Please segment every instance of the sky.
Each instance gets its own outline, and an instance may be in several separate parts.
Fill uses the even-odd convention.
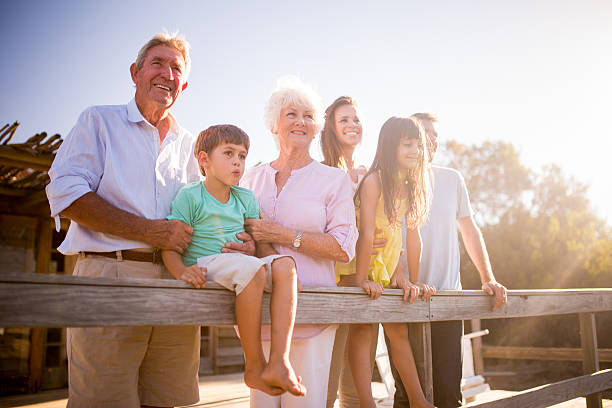
[[[536,170],[552,162],[561,166],[566,174],[590,186],[589,196],[595,212],[612,224],[612,187],[610,182],[612,139],[612,2],[606,0],[426,1],[197,1],[11,1],[1,0],[0,42],[3,58],[0,71],[5,97],[0,98],[0,123],[21,122],[13,141],[22,141],[40,131],[67,136],[81,111],[90,105],[126,104],[135,92],[128,70],[140,47],[160,30],[181,31],[191,44],[192,69],[188,87],[171,110],[182,126],[196,134],[212,124],[231,123],[240,126],[252,137],[247,165],[275,159],[277,152],[272,138],[263,124],[263,108],[279,77],[294,74],[317,90],[325,108],[339,95],[350,95],[359,102],[365,137],[357,153],[357,162],[367,165],[372,161],[381,124],[392,115],[428,111],[438,114],[440,138],[471,144],[493,139],[514,143],[524,164]],[[313,157],[320,157],[317,137],[312,148]]]

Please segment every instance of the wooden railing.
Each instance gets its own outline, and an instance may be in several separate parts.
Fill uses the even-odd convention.
[[[430,323],[434,321],[472,319],[512,318],[561,314],[579,314],[582,359],[584,376],[546,385],[522,392],[514,396],[479,405],[479,407],[544,407],[581,396],[587,396],[587,407],[602,407],[600,392],[612,388],[612,370],[599,370],[594,312],[612,311],[612,289],[508,291],[508,305],[495,311],[490,311],[494,299],[480,291],[441,291],[427,301],[418,301],[411,305],[402,301],[400,289],[387,289],[378,300],[370,300],[360,288],[306,287],[299,295],[296,323],[325,323],[411,322],[412,339],[421,381],[426,395],[430,401],[433,397]],[[204,289],[195,289],[182,281],[166,280],[90,278],[56,275],[25,274],[0,274],[0,327],[27,327],[137,325],[221,325],[234,323],[234,293],[211,283]],[[269,323],[269,298],[266,294],[262,310],[263,323]]]

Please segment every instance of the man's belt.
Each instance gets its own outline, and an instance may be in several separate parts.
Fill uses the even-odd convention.
[[[132,250],[121,250],[110,252],[97,252],[83,251],[82,253],[87,256],[94,256],[105,257],[119,260],[120,261],[126,260],[130,261],[147,262],[158,264],[162,264],[161,254],[161,250],[156,248],[151,252],[144,252]]]

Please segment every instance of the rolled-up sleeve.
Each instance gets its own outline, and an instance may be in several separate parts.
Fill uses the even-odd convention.
[[[45,189],[49,201],[52,217],[56,217],[76,200],[88,192],[96,191],[104,170],[105,145],[99,134],[96,114],[90,107],[80,115],[76,124],[62,144],[49,171],[50,182]]]
[[[326,232],[332,235],[336,240],[345,254],[348,256],[349,263],[355,255],[355,248],[358,237],[358,231],[356,225],[355,209],[353,202],[353,194],[349,176],[345,174],[343,178],[338,178],[338,182],[329,198],[326,206],[327,222],[327,227]]]

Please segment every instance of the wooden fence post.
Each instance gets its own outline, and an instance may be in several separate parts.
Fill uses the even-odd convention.
[[[580,333],[583,361],[583,374],[590,374],[599,371],[599,362],[597,344],[596,323],[594,313],[579,313],[580,327]],[[587,408],[602,408],[602,401],[600,393],[597,393],[586,396],[587,404]]]
[[[46,328],[40,327],[36,327],[31,330],[29,365],[28,390],[30,393],[39,392],[41,385],[43,360],[44,352],[44,344],[46,333]],[[37,231],[38,235],[36,253],[36,273],[48,274],[51,254],[52,242],[52,229],[47,219],[39,221]]]
[[[433,404],[433,388],[432,365],[431,340],[431,322],[424,323],[412,323],[408,324],[409,330],[409,336],[420,381],[426,399]]]
[[[484,375],[484,363],[482,351],[482,337],[476,337],[471,340],[472,342],[472,348],[474,368],[474,373],[477,375]],[[471,319],[471,328],[472,332],[476,332],[481,330],[481,319]],[[466,356],[462,357],[466,358]]]

